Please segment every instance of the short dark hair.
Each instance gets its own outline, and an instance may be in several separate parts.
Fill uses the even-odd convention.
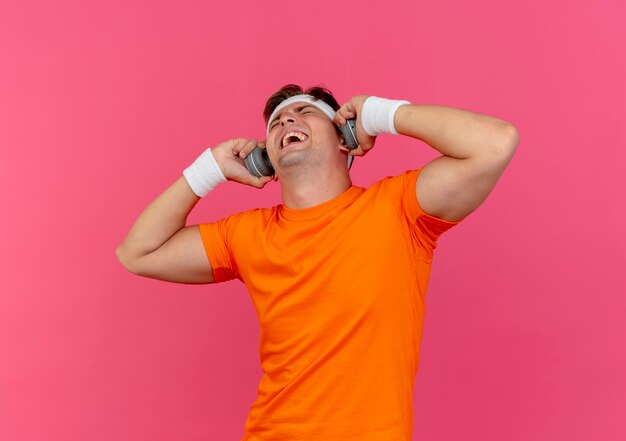
[[[268,120],[275,108],[282,102],[290,97],[302,94],[307,94],[312,96],[317,100],[321,100],[327,103],[336,111],[340,108],[339,104],[332,94],[327,88],[320,86],[311,87],[305,90],[301,86],[294,84],[287,84],[268,98],[263,112],[263,116],[266,124],[268,123]]]

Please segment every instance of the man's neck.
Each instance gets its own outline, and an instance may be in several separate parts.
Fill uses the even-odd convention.
[[[347,173],[333,173],[329,168],[325,172],[300,174],[295,174],[292,176],[285,176],[281,177],[281,190],[283,203],[287,208],[294,209],[302,209],[312,207],[323,203],[335,198],[343,193],[353,185]]]

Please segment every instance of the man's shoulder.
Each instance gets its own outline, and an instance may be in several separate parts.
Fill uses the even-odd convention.
[[[382,178],[370,185],[367,189],[367,191],[374,192],[392,192],[396,191],[401,193],[407,190],[413,189],[415,192],[415,184],[418,176],[422,169],[423,168],[408,170],[396,175],[389,175]]]
[[[241,220],[244,220],[253,222],[259,220],[266,220],[271,218],[279,209],[280,205],[269,207],[265,207],[251,208],[231,215],[228,217],[234,217]]]
[[[226,224],[231,226],[235,226],[241,223],[252,224],[266,221],[272,218],[279,206],[270,207],[254,208],[239,211],[231,214],[214,221],[204,222],[206,224]]]

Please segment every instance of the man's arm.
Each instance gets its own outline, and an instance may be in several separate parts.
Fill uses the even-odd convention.
[[[116,255],[125,268],[140,276],[181,283],[212,283],[214,279],[212,270],[203,245],[198,226],[185,226],[187,217],[200,198],[194,193],[184,177],[180,177],[177,181],[156,198],[141,214],[122,243],[116,250]],[[272,179],[268,177],[258,178],[251,175],[245,167],[243,159],[257,144],[256,140],[236,139],[219,144],[211,151],[225,177],[230,180],[261,188]]]
[[[444,155],[425,165],[416,184],[416,196],[424,211],[434,216],[450,221],[461,220],[472,212],[486,199],[513,156],[519,141],[518,131],[512,124],[496,118],[455,108],[430,105],[403,105],[398,108],[394,120],[396,130],[400,133],[423,141]]]
[[[135,274],[146,277],[182,283],[213,283],[213,272],[204,250],[198,226],[194,225],[185,227],[187,217],[200,198],[194,194],[184,177],[180,177],[177,181],[154,200],[141,214],[122,243],[116,250],[116,255],[124,267]]]
[[[517,129],[511,123],[492,117],[455,108],[431,105],[420,105],[404,104],[397,108],[393,120],[394,129],[401,134],[422,140],[444,155],[428,163],[421,172],[416,184],[416,197],[423,210],[432,215],[448,221],[456,221],[461,220],[477,208],[488,196],[511,159],[517,147],[519,140]],[[359,142],[359,148],[351,151],[350,155],[363,156],[375,145],[376,133],[371,134],[365,131],[361,120],[364,104],[368,96],[358,95],[353,97],[337,111],[335,122],[340,125],[346,124],[346,119],[357,117],[357,135]],[[376,119],[383,116],[383,123],[386,119],[384,112],[367,116]],[[380,126],[380,120],[376,120],[376,126]],[[378,133],[390,133],[388,129]]]

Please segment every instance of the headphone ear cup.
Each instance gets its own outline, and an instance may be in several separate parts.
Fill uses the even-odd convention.
[[[358,148],[358,142],[356,136],[356,119],[349,119],[346,124],[342,126],[338,126],[339,129],[343,136],[346,147],[352,150]]]
[[[265,148],[255,147],[251,152],[245,159],[245,163],[246,167],[251,174],[257,177],[269,176],[273,176],[275,172],[270,162],[269,157]]]

